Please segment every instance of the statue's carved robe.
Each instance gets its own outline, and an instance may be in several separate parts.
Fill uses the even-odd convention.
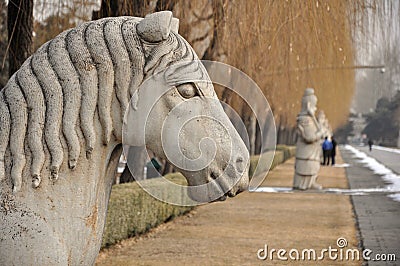
[[[296,146],[296,155],[295,170],[294,187],[304,189],[310,188],[316,177],[320,168],[320,155],[321,151],[320,142],[320,137],[317,126],[311,116],[307,115],[300,114],[297,119],[298,138]]]

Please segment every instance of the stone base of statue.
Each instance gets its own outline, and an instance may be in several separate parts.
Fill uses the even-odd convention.
[[[306,176],[295,174],[294,179],[293,189],[304,190],[310,189],[321,190],[322,188],[322,186],[320,184],[316,183],[317,175],[310,176]]]
[[[294,181],[293,186],[294,189],[306,190],[309,189],[315,189],[319,190],[323,187],[317,183],[316,182],[317,176],[320,166],[320,162],[316,161],[304,160],[296,158],[295,169]]]

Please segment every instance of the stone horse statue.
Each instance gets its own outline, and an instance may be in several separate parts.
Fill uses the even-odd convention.
[[[165,11],[148,15],[144,18],[127,17],[107,18],[86,23],[62,33],[38,49],[11,78],[0,95],[0,265],[93,265],[100,248],[110,191],[122,149],[122,129],[125,111],[130,104],[130,100],[145,79],[161,69],[180,62],[197,60],[197,56],[191,47],[177,32],[178,24],[171,12]],[[182,136],[185,150],[199,149],[199,144],[190,138],[191,133],[209,138],[210,131],[216,131],[214,142],[223,147],[227,137],[231,139],[235,158],[234,165],[228,165],[229,159],[228,149],[222,149],[214,161],[204,169],[191,172],[184,172],[189,185],[207,183],[214,179],[218,172],[230,167],[239,170],[223,177],[221,182],[232,183],[229,191],[222,196],[221,200],[245,190],[248,184],[248,150],[220,106],[213,111],[214,115],[223,118],[225,130],[219,131],[220,126],[213,127],[212,122],[208,121],[207,127],[198,126]],[[194,83],[179,84],[163,95],[157,103],[153,116],[162,121],[173,107],[189,98],[196,98],[196,107],[208,105],[204,95],[217,98],[213,88]],[[146,146],[163,158],[160,127],[154,126],[146,139]],[[204,71],[200,68],[192,71]]]

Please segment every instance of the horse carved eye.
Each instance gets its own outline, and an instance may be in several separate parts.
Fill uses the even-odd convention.
[[[177,86],[177,89],[180,95],[184,98],[188,99],[193,97],[198,96],[198,94],[194,84],[190,83],[186,83]]]

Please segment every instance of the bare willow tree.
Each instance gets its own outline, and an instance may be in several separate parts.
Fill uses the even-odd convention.
[[[9,0],[8,9],[7,19],[8,23],[8,33],[9,47],[8,51],[9,69],[9,76],[11,77],[13,74],[32,53],[32,43],[33,21],[33,0]]]

